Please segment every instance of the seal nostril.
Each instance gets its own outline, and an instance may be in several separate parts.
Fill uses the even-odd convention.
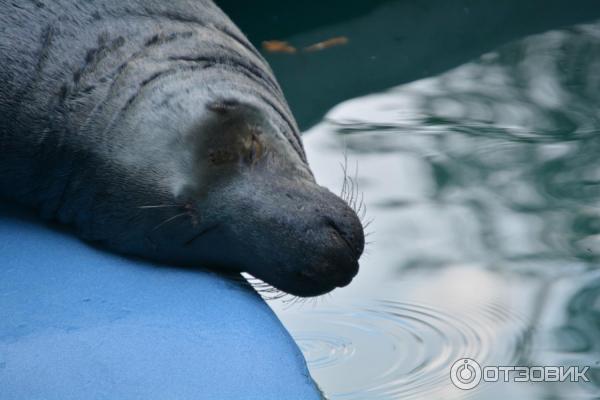
[[[345,242],[347,246],[352,253],[354,257],[359,258],[360,252],[357,247],[353,245],[353,241],[346,232],[342,229],[340,227],[332,218],[328,217],[324,217],[326,224],[330,226],[333,230],[332,234],[338,237]]]

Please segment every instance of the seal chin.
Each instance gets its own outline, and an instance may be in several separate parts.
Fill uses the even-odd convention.
[[[359,269],[359,264],[357,260],[346,266],[335,265],[324,268],[319,268],[333,272],[326,277],[314,277],[308,274],[304,271],[299,272],[300,279],[293,281],[293,285],[285,292],[302,297],[311,297],[323,295],[337,288],[342,288],[349,285],[357,274]]]
[[[355,263],[355,272],[349,273],[338,273],[333,276],[321,276],[323,277],[309,275],[302,271],[295,273],[291,273],[287,277],[284,273],[277,276],[261,276],[260,279],[281,291],[299,297],[315,297],[323,295],[332,291],[349,285],[358,272],[358,262]]]

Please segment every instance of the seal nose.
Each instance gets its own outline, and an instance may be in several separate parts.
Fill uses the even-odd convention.
[[[350,252],[357,261],[364,250],[364,233],[362,224],[356,215],[353,211],[345,211],[342,218],[337,218],[337,220],[328,216],[324,217],[325,224],[329,226],[337,237],[344,242]]]
[[[354,212],[344,213],[336,219],[328,216],[324,217],[324,221],[330,233],[332,244],[328,260],[332,268],[330,268],[332,282],[338,287],[343,287],[348,285],[357,274],[359,269],[359,265],[358,261],[364,249],[364,237],[362,225]]]

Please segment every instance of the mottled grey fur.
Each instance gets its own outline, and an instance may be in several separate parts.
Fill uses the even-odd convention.
[[[213,2],[206,0],[95,0],[0,0],[0,196],[38,209],[44,217],[72,226],[81,237],[118,251],[170,263],[205,266],[232,271],[246,271],[287,292],[300,295],[316,295],[348,283],[355,274],[364,243],[363,230],[355,213],[341,199],[316,184],[307,164],[298,129],[279,86],[265,60]]]

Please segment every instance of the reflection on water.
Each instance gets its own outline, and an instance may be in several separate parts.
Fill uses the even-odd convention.
[[[321,378],[333,383],[337,376],[342,376],[335,391],[337,398],[410,398],[426,396],[443,396],[448,378],[448,366],[467,353],[483,361],[502,359],[506,363],[514,362],[516,358],[515,351],[520,321],[500,307],[490,304],[480,308],[462,309],[453,313],[424,305],[386,301],[352,305],[346,309],[334,308],[312,312],[309,318],[318,318],[321,322],[316,332],[304,331],[295,336],[314,374],[324,373]],[[501,341],[496,337],[501,332],[491,328],[497,319],[515,324],[509,340]],[[353,370],[358,365],[362,365],[360,374],[356,374]],[[337,332],[328,336],[325,332]],[[501,331],[506,335],[506,328]]]
[[[360,274],[350,287],[337,292],[322,305],[288,308],[277,302],[271,303],[304,350],[313,376],[330,399],[455,398],[596,398],[600,385],[600,275],[596,269],[600,256],[600,22],[543,33],[511,43],[446,73],[391,89],[384,93],[351,100],[334,108],[324,121],[306,133],[305,141],[311,164],[320,182],[338,191],[343,179],[339,164],[347,151],[351,166],[357,161],[359,182],[373,219],[371,243],[362,262]],[[456,359],[467,356],[485,365],[590,365],[591,383],[550,384],[486,383],[471,391],[461,391],[450,385],[449,368]]]

